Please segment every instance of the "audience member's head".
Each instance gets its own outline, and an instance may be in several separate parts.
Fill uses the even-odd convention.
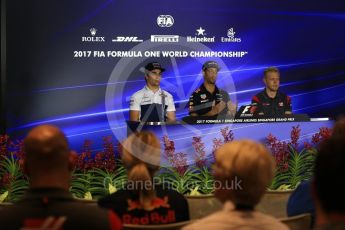
[[[332,131],[332,136],[333,138],[337,138],[341,139],[345,141],[345,118],[342,118],[338,120],[335,124]]]
[[[102,209],[96,206],[87,205],[74,199],[69,190],[74,154],[69,149],[67,139],[60,129],[51,125],[41,125],[32,129],[24,140],[24,147],[26,154],[24,164],[24,168],[29,177],[30,185],[31,189],[29,189],[21,200],[13,205],[8,206],[0,214],[0,223],[1,229],[101,229],[122,229],[121,222],[117,216],[111,211]]]
[[[241,140],[239,141],[235,141],[225,144],[217,150],[216,155],[215,169],[214,174],[216,182],[215,184],[216,188],[215,195],[223,202],[229,200],[236,206],[249,207],[253,207],[258,203],[265,192],[274,175],[274,160],[266,148],[262,144],[249,140]]]
[[[340,221],[345,221],[345,181],[342,177],[345,172],[345,145],[344,136],[334,134],[330,139],[326,140],[321,144],[316,160],[314,172],[313,192],[316,206],[316,225],[322,225]],[[335,127],[336,133],[340,130],[339,122]]]
[[[42,125],[32,129],[24,140],[24,147],[26,154],[24,165],[25,170],[30,178],[30,183],[31,187],[59,187],[67,189],[69,188],[70,174],[73,164],[72,163],[72,155],[69,149],[66,137],[60,129],[51,125]]]
[[[139,192],[140,199],[139,199],[145,210],[150,210],[151,206],[151,201],[155,198],[155,194],[153,186],[153,177],[159,168],[161,147],[159,140],[152,132],[142,131],[144,132],[134,133],[127,138],[123,143],[122,160],[127,170],[128,177],[128,181],[134,185],[133,188]]]

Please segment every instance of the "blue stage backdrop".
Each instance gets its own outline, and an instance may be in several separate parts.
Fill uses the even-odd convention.
[[[84,140],[89,139],[94,141],[94,150],[101,148],[102,137],[110,135],[121,141],[126,135],[129,103],[129,97],[144,86],[145,82],[141,68],[150,61],[157,60],[168,70],[163,74],[162,87],[174,96],[178,120],[187,115],[186,104],[191,93],[202,83],[201,66],[207,60],[216,60],[221,67],[216,85],[228,91],[230,98],[240,106],[250,103],[251,97],[263,89],[263,69],[269,66],[277,66],[281,72],[281,90],[292,97],[293,113],[304,113],[314,117],[334,117],[345,113],[345,4],[340,1],[291,1],[285,2],[252,0],[252,1],[219,0],[209,1],[183,0],[167,1],[83,0],[37,1],[18,0],[7,2],[7,132],[19,138],[35,125],[47,123],[56,124],[65,131],[73,148],[79,150]],[[193,128],[186,136],[203,135],[204,131]],[[257,129],[265,129],[272,126],[258,125]]]

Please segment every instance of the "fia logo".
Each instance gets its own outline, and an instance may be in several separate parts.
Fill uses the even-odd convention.
[[[157,25],[160,27],[171,27],[174,23],[174,18],[170,15],[159,15],[157,18]]]
[[[97,29],[95,28],[91,28],[90,31],[91,35],[94,36],[96,35]]]

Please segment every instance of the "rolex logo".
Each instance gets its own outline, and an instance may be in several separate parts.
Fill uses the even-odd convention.
[[[95,28],[91,28],[90,31],[91,35],[94,36],[96,35],[97,29]]]
[[[95,36],[97,32],[97,29],[93,27],[89,29],[91,36],[83,36],[82,38],[82,42],[105,42],[105,37],[103,37]]]

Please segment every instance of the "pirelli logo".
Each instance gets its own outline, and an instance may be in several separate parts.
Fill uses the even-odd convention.
[[[173,42],[178,42],[179,40],[179,36],[177,35],[151,35],[151,42],[164,42],[168,43]]]

